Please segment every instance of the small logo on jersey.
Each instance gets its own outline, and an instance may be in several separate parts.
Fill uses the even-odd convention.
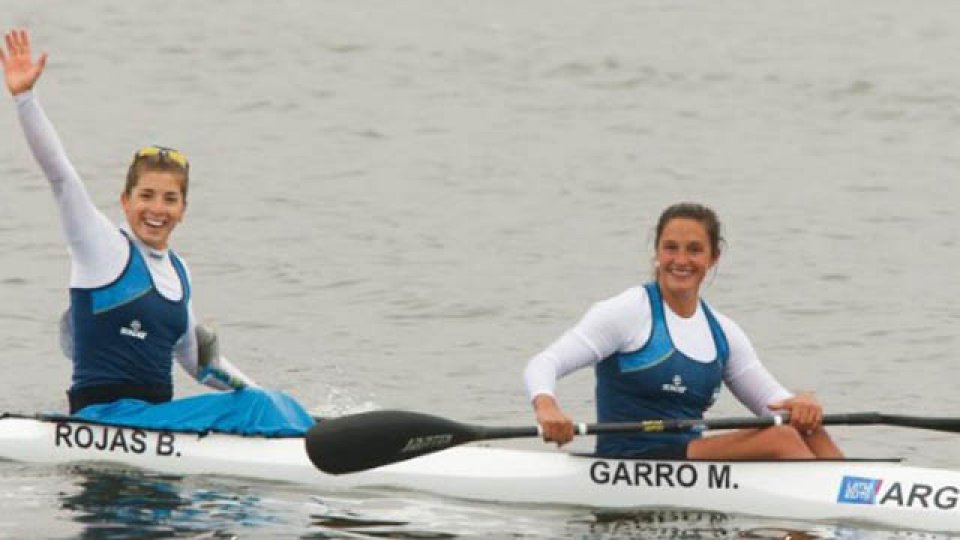
[[[872,505],[876,503],[876,497],[881,487],[882,480],[878,479],[849,476],[844,476],[841,483],[837,499],[837,503],[850,504],[861,504]]]
[[[147,338],[148,333],[142,330],[142,325],[140,321],[135,318],[129,325],[128,327],[121,327],[119,332],[123,335],[133,337],[137,339],[143,340]]]
[[[682,377],[677,373],[673,378],[672,383],[663,384],[661,389],[665,392],[669,392],[674,393],[683,394],[687,391],[687,387],[683,385]]]

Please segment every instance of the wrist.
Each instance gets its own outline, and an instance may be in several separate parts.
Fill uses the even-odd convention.
[[[16,104],[21,104],[33,98],[34,94],[35,95],[31,88],[27,90],[22,92],[16,93],[12,93],[12,98]]]
[[[559,408],[558,404],[554,396],[547,394],[539,394],[533,398],[532,404],[535,411],[539,412],[547,410],[555,410]]]

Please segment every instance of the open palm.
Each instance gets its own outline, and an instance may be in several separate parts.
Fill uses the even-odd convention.
[[[29,34],[25,29],[8,31],[4,36],[5,50],[0,47],[0,63],[3,67],[5,82],[12,95],[16,95],[31,89],[43,71],[47,57],[45,53],[40,55],[36,63],[32,60]]]

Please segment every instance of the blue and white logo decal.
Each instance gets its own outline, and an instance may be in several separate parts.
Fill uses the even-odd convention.
[[[848,504],[862,504],[871,505],[876,504],[877,495],[881,487],[882,480],[878,479],[849,476],[844,476],[841,483],[837,499],[837,503]]]

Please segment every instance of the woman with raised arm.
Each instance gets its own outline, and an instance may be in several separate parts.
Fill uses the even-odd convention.
[[[756,415],[789,412],[789,424],[702,437],[698,433],[599,434],[596,449],[598,455],[660,459],[748,459],[839,458],[843,456],[822,425],[822,407],[810,393],[790,394],[765,370],[744,331],[732,320],[715,310],[702,299],[700,289],[706,275],[718,262],[723,242],[718,219],[710,208],[694,203],[681,203],[668,207],[660,216],[655,233],[654,280],[594,305],[578,324],[529,361],[525,374],[526,388],[547,441],[563,444],[574,438],[574,424],[560,408],[554,393],[557,379],[585,366],[595,367],[597,422],[631,422],[649,419],[701,418],[717,398],[723,383]]]
[[[173,395],[172,368],[173,357],[193,377],[211,387],[222,390],[252,386],[252,381],[216,352],[215,337],[201,327],[199,333],[192,307],[190,274],[184,261],[169,248],[170,235],[182,220],[186,210],[190,168],[187,158],[175,149],[152,145],[137,150],[129,167],[120,202],[127,221],[118,227],[95,207],[32,88],[44,71],[47,53],[33,59],[28,31],[20,29],[6,32],[0,55],[6,85],[14,99],[29,148],[52,187],[71,258],[70,287],[70,306],[61,323],[62,342],[73,363],[72,383],[67,393],[71,414],[95,405],[131,399],[154,404],[169,402]]]

